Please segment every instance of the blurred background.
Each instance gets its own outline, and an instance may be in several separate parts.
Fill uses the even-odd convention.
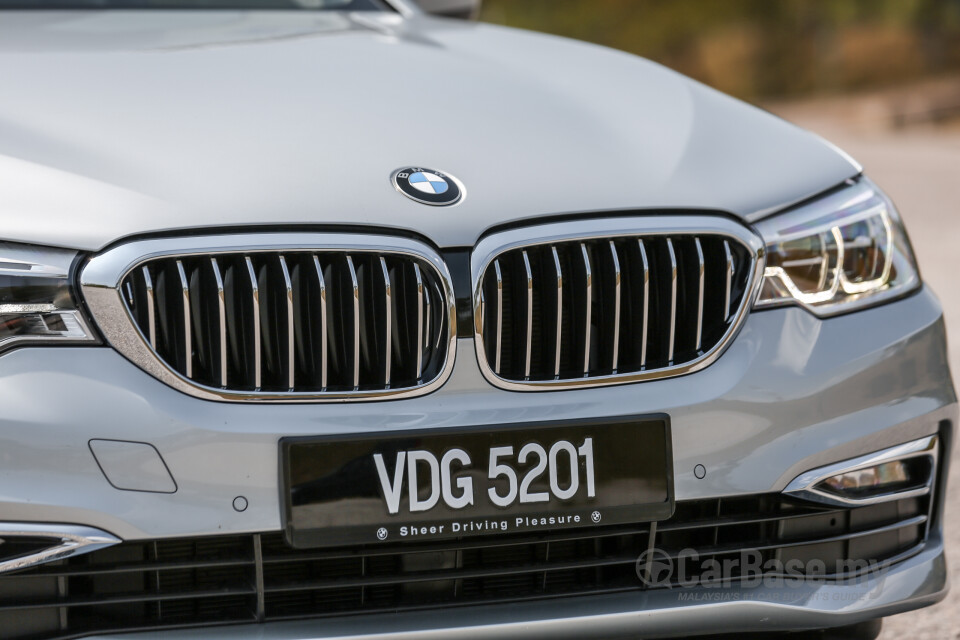
[[[960,71],[960,2],[954,0],[525,0],[485,0],[481,18],[486,21],[552,33],[609,46],[650,58],[725,92],[748,99],[792,97],[889,86],[906,81]]]
[[[925,281],[934,288],[944,305],[951,340],[950,354],[953,371],[960,375],[960,0],[485,0],[480,20],[586,40],[644,56],[725,92],[758,105],[819,134],[848,151],[895,200],[907,224]],[[945,530],[953,589],[946,601],[934,607],[886,619],[882,639],[960,640],[960,449],[954,449]]]

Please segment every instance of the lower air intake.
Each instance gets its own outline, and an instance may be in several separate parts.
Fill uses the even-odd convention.
[[[723,577],[735,589],[744,579],[756,579],[743,560],[745,552],[766,576],[773,566],[796,566],[792,579],[841,580],[886,567],[920,551],[928,532],[929,497],[913,498],[856,508],[826,507],[769,494],[679,502],[674,516],[653,529],[647,524],[470,538],[465,540],[299,550],[287,547],[280,532],[130,542],[17,573],[0,575],[0,629],[5,640],[50,640],[111,633],[379,613],[491,603],[520,603],[529,600],[681,587],[694,575],[707,581],[710,561],[733,567]],[[651,547],[672,569],[652,576],[642,558]]]

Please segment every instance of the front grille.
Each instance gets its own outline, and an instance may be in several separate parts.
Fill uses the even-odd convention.
[[[490,256],[478,284],[478,351],[493,382],[513,388],[555,388],[640,380],[689,372],[709,363],[740,322],[754,281],[755,255],[750,246],[732,234],[679,232],[675,233],[598,235],[514,246]]]
[[[183,390],[222,399],[343,399],[393,395],[432,386],[450,368],[454,317],[452,294],[440,260],[425,249],[420,253],[393,250],[389,241],[348,248],[310,247],[309,238],[292,248],[253,247],[240,250],[177,251],[177,240],[165,241],[162,255],[139,261],[121,275],[116,289],[132,327],[117,326],[107,307],[116,301],[102,298],[100,288],[84,286],[92,310],[113,344],[150,372]],[[110,252],[91,261],[93,273],[103,270],[100,262],[110,262]],[[234,247],[253,239],[233,236],[219,244]],[[129,341],[128,328],[140,334],[139,346]],[[124,246],[120,261],[131,249]],[[149,255],[150,243],[142,249]]]
[[[919,549],[927,534],[928,497],[913,498],[856,508],[831,508],[771,495],[678,502],[675,516],[654,528],[647,525],[570,530],[544,534],[470,538],[452,542],[379,545],[317,550],[295,550],[287,546],[279,533],[218,536],[128,543],[0,577],[0,629],[8,640],[43,640],[99,633],[345,615],[524,600],[666,587],[681,580],[677,571],[658,575],[656,585],[637,578],[647,567],[637,560],[651,545],[676,561],[686,549],[694,549],[701,564],[711,559],[722,562],[739,557],[743,549],[754,549],[761,567],[774,559],[786,565],[791,559],[811,567],[822,561],[823,571],[815,574],[833,579],[848,578],[873,562],[874,569],[905,558]],[[698,575],[698,567],[687,564],[685,576]],[[734,571],[729,578],[748,577]]]

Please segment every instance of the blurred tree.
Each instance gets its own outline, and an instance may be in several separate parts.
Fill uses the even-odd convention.
[[[485,0],[482,20],[552,33],[606,45],[648,57],[730,93],[749,98],[806,94],[880,86],[929,75],[960,71],[960,0]]]

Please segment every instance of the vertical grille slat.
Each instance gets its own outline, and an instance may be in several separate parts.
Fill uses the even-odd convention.
[[[702,340],[704,296],[704,287],[705,265],[703,252],[700,239],[694,238],[698,261],[698,279],[699,283],[697,297],[697,321],[695,345],[695,351],[699,352],[701,348]]]
[[[676,343],[677,298],[677,290],[678,268],[676,256],[672,239],[666,238],[666,244],[670,262],[670,288],[668,353],[667,359],[668,364],[672,364],[674,360],[674,354]]]
[[[414,264],[415,286],[415,295],[417,306],[417,310],[416,317],[417,321],[416,328],[416,377],[419,381],[422,375],[423,367],[424,345],[424,298],[425,292],[423,279],[419,265]]]
[[[612,361],[611,372],[616,375],[618,368],[618,363],[620,336],[621,292],[621,271],[619,258],[615,243],[612,239],[609,243],[613,269],[614,291],[614,308],[611,320],[613,326],[611,356]]]
[[[181,260],[177,260],[176,265],[182,296],[183,322],[183,332],[184,337],[183,344],[185,367],[185,374],[188,378],[193,376],[193,357],[192,340],[190,298],[190,289],[183,265]]]
[[[315,254],[284,256],[290,284],[293,322],[288,323],[291,354],[290,360],[293,365],[291,389],[298,388],[321,391],[327,387],[327,286],[319,259]]]
[[[262,352],[261,313],[260,294],[257,275],[250,257],[246,255],[244,259],[250,286],[250,296],[252,312],[253,336],[252,352],[254,380],[253,387],[258,391],[262,386],[263,371],[262,362]]]
[[[268,391],[290,391],[291,355],[292,287],[289,283],[289,274],[284,272],[286,265],[281,255],[255,255],[251,261],[257,278],[260,325],[261,367],[262,365],[261,388]]]
[[[563,319],[563,292],[564,278],[561,263],[555,245],[551,250],[553,258],[556,276],[556,322],[554,355],[555,353],[555,363],[553,375],[555,379],[559,379],[560,373],[563,332],[562,334]],[[530,365],[528,354],[527,377],[529,378]],[[528,329],[528,334],[532,332],[532,329]]]
[[[227,344],[226,313],[224,282],[216,258],[211,258],[210,263],[216,289],[216,301],[218,314],[217,321],[219,353],[220,384],[221,388],[226,388],[228,384],[228,366],[227,361],[228,357]]]
[[[346,255],[346,262],[350,280],[351,293],[352,313],[352,386],[355,391],[359,388],[360,380],[360,337],[361,333],[360,302],[360,286],[353,260],[351,255]]]
[[[320,350],[320,367],[321,375],[320,386],[321,390],[327,389],[328,383],[328,341],[327,300],[327,291],[326,282],[323,275],[323,270],[316,255],[312,256],[319,292],[319,311],[320,323],[319,328]]]
[[[180,261],[187,284],[189,305],[191,359],[193,367],[193,377],[213,386],[219,386],[222,372],[220,366],[222,355],[220,332],[219,294],[215,275],[209,261],[200,259]]]
[[[360,365],[357,389],[382,385],[384,360],[383,353],[385,334],[382,320],[385,314],[383,306],[384,296],[383,278],[378,258],[371,254],[358,254],[352,257],[358,282],[357,295],[359,306],[359,323]]]
[[[584,344],[583,357],[583,376],[588,378],[590,370],[590,358],[592,323],[592,272],[590,260],[587,248],[585,243],[580,243],[585,272],[584,279],[585,298],[584,303],[584,317],[585,315],[583,340]]]
[[[523,263],[526,279],[526,335],[524,363],[524,379],[530,379],[532,351],[533,331],[533,312],[534,282],[529,257],[527,251],[522,252]],[[559,262],[557,262],[557,276],[558,282],[562,281],[559,266]],[[557,357],[559,360],[559,340],[558,338]],[[559,317],[559,304],[558,302],[558,319]],[[556,253],[554,257],[556,261]],[[560,289],[558,285],[558,293]]]
[[[222,398],[283,400],[286,394],[311,398],[373,398],[434,385],[440,375],[449,373],[454,315],[450,285],[436,258],[377,248],[357,250],[309,249],[226,251],[205,255],[188,254],[149,259],[130,270],[118,287],[131,319],[164,365],[201,388],[223,393]]]
[[[729,243],[727,240],[723,243],[726,261],[725,282],[725,293],[724,316],[724,320],[727,320],[730,316],[732,282],[734,271],[734,265]]]
[[[385,312],[384,325],[385,336],[383,349],[385,362],[383,366],[384,384],[384,388],[389,388],[391,383],[392,355],[392,300],[391,281],[385,258],[381,256],[379,260],[382,272],[383,279]]]
[[[224,303],[226,312],[228,379],[234,387],[249,390],[255,389],[254,324],[255,307],[252,303],[252,291],[246,263],[243,258],[221,258],[217,261],[223,271],[224,293]]]
[[[433,347],[430,340],[432,319],[432,310],[430,289],[424,286],[423,291],[424,319],[423,334],[423,348],[424,346],[423,357],[425,362],[429,362],[432,355]]]
[[[148,267],[144,266],[142,269],[142,274],[144,281],[144,289],[146,304],[146,312],[148,330],[147,334],[149,342],[152,348],[156,349],[156,322],[155,299],[152,279]]]
[[[671,372],[712,353],[730,332],[738,309],[745,303],[755,259],[750,246],[733,234],[677,233],[561,239],[539,244],[512,246],[488,257],[478,285],[478,355],[486,359],[485,373],[493,382],[517,383],[517,389],[611,383],[621,379],[648,379],[663,371]]]
[[[647,351],[647,347],[649,336],[649,301],[650,279],[649,264],[646,251],[642,239],[637,241],[642,264],[642,319],[641,326],[642,326],[640,339],[641,345],[641,351],[640,364],[641,368],[646,367]]]
[[[295,321],[294,306],[294,295],[292,283],[289,270],[284,255],[278,257],[284,288],[284,298],[286,302],[285,316],[286,322],[286,345],[287,361],[288,390],[293,390],[295,386],[295,334],[294,325]]]
[[[495,372],[499,375],[501,368],[503,313],[503,283],[501,269],[498,259],[494,264],[496,283],[496,327],[494,347],[495,359]]]
[[[353,320],[353,288],[349,278],[345,256],[334,256],[324,262],[323,275],[329,291],[330,302],[327,328],[328,346],[328,381],[331,388],[343,388],[352,390]]]

